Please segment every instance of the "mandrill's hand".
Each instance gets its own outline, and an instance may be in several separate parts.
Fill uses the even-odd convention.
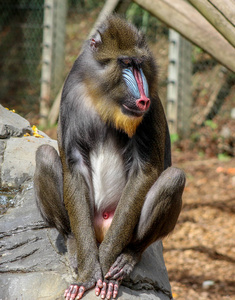
[[[105,276],[105,280],[104,280],[102,289],[97,290],[96,296],[100,295],[102,299],[116,299],[119,289],[121,283],[124,278],[130,274],[133,269],[135,265],[139,260],[140,256],[135,254],[130,251],[127,251],[118,256],[118,257]]]
[[[139,260],[140,256],[135,254],[130,251],[127,251],[118,256],[116,260],[109,270],[107,274],[105,275],[105,279],[121,281],[124,278],[130,274],[136,264]]]

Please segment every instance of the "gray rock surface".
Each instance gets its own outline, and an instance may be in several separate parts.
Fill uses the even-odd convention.
[[[20,137],[27,133],[32,134],[32,130],[30,125],[28,121],[23,118],[19,115],[6,109],[1,105],[0,106],[0,138],[7,138],[5,137],[11,136]]]
[[[16,128],[9,133],[9,120],[9,115],[7,110],[5,122],[5,114],[1,112],[1,123],[8,133],[5,138],[0,140],[0,195],[8,189],[16,194],[13,200],[14,206],[7,209],[5,213],[0,216],[0,292],[0,300],[18,300],[45,299],[50,300],[63,299],[63,292],[70,283],[76,281],[76,277],[69,264],[65,243],[56,230],[48,228],[42,220],[35,203],[32,179],[35,166],[34,158],[35,152],[39,145],[47,143],[57,147],[57,143],[49,138],[23,137],[15,137],[19,120],[18,115],[14,113],[17,121],[11,120],[11,128]],[[118,299],[128,300],[145,299],[167,300],[171,299],[171,290],[162,254],[162,242],[157,242],[145,251],[140,262],[135,268],[128,280],[124,282],[120,289]],[[82,298],[86,300],[97,299],[92,289]],[[22,126],[20,132],[23,132]]]
[[[35,153],[38,147],[43,144],[49,144],[57,149],[57,142],[46,137],[42,138],[37,138],[33,136],[28,136],[19,138],[13,137],[6,139],[0,139],[0,157],[0,161],[3,160],[3,162],[0,166],[1,180],[1,184],[3,188],[12,188],[16,189],[20,188],[21,184],[28,180],[32,179],[34,173],[35,167]]]

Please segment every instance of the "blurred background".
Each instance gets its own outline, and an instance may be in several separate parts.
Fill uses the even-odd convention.
[[[205,5],[206,1],[192,0],[188,1],[178,0],[170,5],[168,0],[143,1],[67,0],[0,0],[0,104],[15,111],[55,139],[61,90],[65,79],[94,25],[114,10],[134,24],[146,34],[149,45],[159,67],[159,94],[164,106],[170,128],[173,152],[173,163],[186,171],[188,180],[185,193],[183,210],[174,234],[165,240],[165,258],[173,293],[175,299],[235,299],[235,158],[235,36],[235,5],[232,0],[220,1],[212,0],[210,6]]]

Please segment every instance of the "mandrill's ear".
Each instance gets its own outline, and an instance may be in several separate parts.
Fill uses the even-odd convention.
[[[100,44],[101,46],[102,42],[101,34],[98,30],[95,35],[91,38],[90,42],[90,46],[93,51],[97,51]]]

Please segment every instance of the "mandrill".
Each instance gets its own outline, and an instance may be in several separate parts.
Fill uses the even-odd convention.
[[[150,244],[166,236],[174,229],[181,209],[182,195],[185,183],[185,176],[182,170],[171,167],[171,155],[169,131],[161,102],[158,96],[157,71],[154,59],[146,43],[144,35],[133,26],[119,17],[111,16],[99,27],[93,37],[86,42],[82,52],[75,62],[66,80],[62,94],[58,130],[59,156],[54,148],[48,145],[40,146],[36,154],[36,170],[34,179],[36,200],[42,216],[49,226],[55,227],[64,237],[75,241],[77,282],[70,285],[64,296],[66,300],[81,299],[85,291],[94,287],[96,295],[106,299],[116,298],[122,279],[128,275],[140,259],[143,252]]]

